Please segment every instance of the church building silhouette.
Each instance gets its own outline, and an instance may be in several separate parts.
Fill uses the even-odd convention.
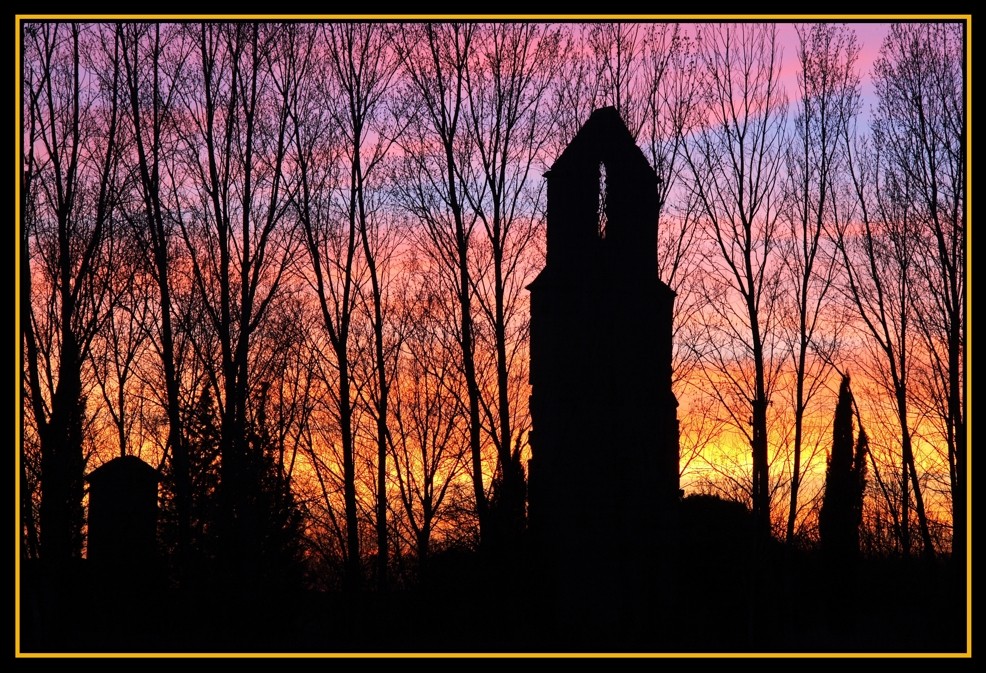
[[[672,390],[672,316],[674,292],[659,279],[657,263],[658,178],[614,107],[595,110],[547,173],[547,264],[531,285],[531,379],[532,457],[529,466],[529,524],[553,621],[567,637],[608,639],[620,635],[654,633],[662,606],[670,605],[676,547],[679,492],[677,402]]]

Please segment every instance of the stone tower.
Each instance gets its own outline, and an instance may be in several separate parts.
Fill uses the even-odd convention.
[[[531,311],[532,457],[529,467],[529,525],[556,622],[569,636],[586,637],[653,632],[653,613],[668,601],[671,563],[674,554],[679,489],[677,404],[671,385],[673,291],[657,277],[658,178],[613,107],[596,110],[549,170],[547,177],[547,262],[531,286]]]

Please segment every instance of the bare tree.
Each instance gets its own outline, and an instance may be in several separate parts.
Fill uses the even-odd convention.
[[[928,357],[920,375],[928,395],[914,395],[915,402],[936,418],[947,455],[953,527],[952,552],[957,558],[965,558],[967,490],[964,408],[965,280],[966,135],[965,122],[964,40],[961,23],[893,24],[874,69],[874,82],[879,99],[876,127],[886,171],[906,176],[912,186],[918,223],[916,273],[921,282],[912,285],[915,323]]]
[[[175,211],[174,144],[176,140],[176,123],[174,112],[180,82],[186,73],[186,63],[190,49],[185,35],[174,26],[156,24],[122,24],[117,27],[124,66],[124,87],[129,105],[128,119],[133,134],[137,190],[142,211],[131,223],[136,249],[144,252],[146,266],[157,288],[159,307],[158,316],[159,354],[163,370],[166,396],[165,405],[169,427],[166,448],[172,460],[171,474],[175,484],[175,503],[178,526],[177,550],[179,574],[183,571],[183,558],[190,544],[191,479],[188,452],[182,428],[180,377],[175,344],[173,295],[175,291],[172,270],[175,246],[178,240],[177,228],[173,220]]]
[[[394,132],[383,124],[386,97],[397,67],[395,56],[388,46],[384,27],[373,24],[327,24],[326,29],[327,55],[337,87],[338,106],[333,108],[332,121],[343,137],[341,150],[348,174],[348,200],[346,208],[350,228],[356,230],[369,282],[368,307],[373,338],[373,376],[375,380],[372,403],[375,420],[376,462],[376,497],[377,583],[382,590],[387,587],[388,547],[387,503],[388,403],[391,378],[393,348],[385,332],[384,312],[388,259],[395,247],[395,232],[382,221],[379,204],[372,191],[372,183],[391,144]]]
[[[690,244],[698,229],[694,216],[694,201],[681,186],[682,172],[685,168],[684,143],[694,124],[700,96],[697,75],[697,46],[680,24],[655,24],[648,26],[643,63],[639,76],[643,91],[641,128],[636,136],[658,177],[659,220],[658,225],[658,265],[662,280],[675,287],[688,272]],[[666,213],[665,207],[673,196],[678,203],[673,213]]]
[[[276,498],[282,498],[291,493],[293,480],[306,429],[310,425],[315,404],[314,399],[317,383],[314,368],[308,366],[308,330],[313,327],[307,318],[304,306],[307,299],[296,287],[286,290],[278,303],[272,305],[270,318],[259,337],[265,352],[254,360],[255,373],[259,379],[270,385],[267,417],[269,421],[270,443],[274,453],[272,457],[277,487],[274,494]]]
[[[700,243],[703,233],[700,220],[702,211],[698,200],[688,188],[689,169],[685,155],[685,142],[695,127],[701,101],[697,42],[681,24],[646,24],[643,61],[638,74],[641,84],[642,125],[638,134],[638,142],[657,173],[659,207],[657,260],[659,276],[676,292],[673,320],[673,386],[679,405],[679,474],[684,475],[691,470],[696,476],[703,455],[720,435],[723,427],[718,401],[702,393],[699,385],[701,362],[691,345],[703,337],[696,318],[706,304],[702,285],[704,253]]]
[[[398,202],[420,221],[431,244],[431,253],[444,274],[456,301],[458,316],[457,335],[466,387],[471,475],[481,539],[490,539],[489,505],[484,479],[480,389],[475,354],[474,278],[470,263],[474,231],[479,216],[469,212],[462,172],[472,153],[466,119],[466,74],[476,32],[475,24],[429,24],[422,25],[402,24],[396,27],[393,39],[407,86],[400,99],[412,112],[411,121],[399,144],[403,157],[395,182]]]
[[[107,243],[109,247],[130,248],[109,254],[116,277],[112,281],[115,296],[102,329],[97,334],[90,352],[94,379],[116,435],[117,454],[121,456],[140,451],[140,443],[135,441],[137,434],[136,424],[139,420],[140,397],[134,387],[140,384],[139,372],[140,362],[148,347],[148,327],[152,311],[147,294],[149,289],[141,276],[141,264],[130,252],[136,247],[128,236],[119,234]]]
[[[906,175],[886,174],[882,171],[879,140],[872,144],[855,136],[854,124],[851,119],[844,130],[849,150],[847,166],[856,198],[856,209],[836,230],[836,243],[845,268],[843,291],[857,311],[865,334],[871,337],[875,349],[872,376],[894,402],[894,416],[900,432],[901,462],[898,540],[905,555],[910,553],[910,494],[913,490],[925,555],[934,554],[913,452],[911,420],[908,408],[910,375],[914,341],[912,295],[915,279],[916,235],[915,196],[912,183]]]
[[[485,24],[478,26],[465,75],[465,89],[468,102],[466,121],[475,159],[461,168],[467,185],[463,195],[481,225],[481,252],[473,257],[481,265],[473,274],[479,318],[487,327],[480,332],[489,334],[495,378],[493,394],[483,385],[480,403],[497,459],[495,483],[500,489],[491,495],[495,504],[495,533],[500,541],[516,540],[525,523],[525,481],[520,452],[528,424],[525,411],[527,376],[523,368],[527,329],[525,286],[533,274],[532,251],[538,232],[532,213],[538,210],[542,193],[540,185],[532,186],[529,175],[542,158],[542,151],[553,130],[553,113],[547,103],[547,93],[559,56],[560,35],[556,28],[524,23],[510,24]]]
[[[119,42],[105,30],[73,24],[44,23],[25,25],[25,61],[24,80],[26,99],[21,247],[21,313],[25,367],[23,382],[38,436],[41,455],[40,553],[53,563],[80,556],[82,547],[85,398],[82,373],[90,345],[108,309],[109,300],[105,242],[111,237],[119,186]]]
[[[429,288],[428,274],[419,272],[418,290],[409,292],[403,309],[408,315],[408,332],[403,342],[399,381],[393,412],[393,431],[390,436],[404,521],[414,544],[420,571],[426,567],[435,535],[456,483],[465,477],[469,454],[468,431],[464,423],[463,377],[458,372],[452,356],[457,345],[442,338],[447,317],[435,288]]]
[[[704,106],[693,141],[687,145],[685,154],[692,176],[691,189],[698,200],[710,244],[721,260],[706,266],[706,296],[708,306],[704,317],[708,332],[701,356],[718,378],[710,383],[737,427],[749,440],[752,452],[752,508],[760,536],[770,536],[770,505],[768,431],[767,417],[771,391],[782,360],[775,351],[776,328],[774,323],[779,274],[776,258],[785,136],[786,98],[779,84],[780,66],[776,25],[720,24],[701,29]]]
[[[321,28],[303,27],[294,28],[298,90],[292,97],[294,126],[293,153],[298,179],[297,212],[311,266],[310,276],[335,372],[325,375],[331,391],[332,415],[336,417],[342,453],[345,557],[345,583],[353,590],[362,583],[359,519],[357,493],[355,420],[357,395],[354,389],[352,338],[362,279],[360,263],[361,228],[366,222],[363,166],[366,112],[365,105],[378,96],[379,72],[374,73],[368,83],[358,82],[348,52],[350,48],[369,49],[369,44],[353,45],[353,40],[360,39],[351,27],[329,25]],[[372,99],[363,98],[362,86],[370,86]]]
[[[617,108],[635,139],[645,122],[647,98],[651,92],[648,69],[652,64],[646,63],[648,36],[654,25],[631,22],[601,22],[581,25],[562,35],[561,52],[562,56],[552,89],[558,128],[557,146],[554,155],[558,154],[598,107],[611,106]]]
[[[291,134],[288,112],[289,88],[273,86],[270,63],[280,26],[254,23],[220,24],[206,23],[185,26],[195,41],[194,59],[198,68],[182,95],[182,112],[188,126],[182,136],[188,199],[176,216],[191,263],[192,279],[219,347],[216,388],[220,393],[222,526],[226,530],[225,563],[250,574],[258,538],[251,530],[259,514],[246,505],[251,487],[247,462],[248,401],[251,392],[250,339],[265,318],[292,255],[283,247],[288,236],[277,234],[289,202],[284,174],[284,163]]]
[[[639,76],[645,61],[645,50],[652,24],[648,25],[631,22],[593,23],[584,27],[584,37],[592,56],[596,85],[602,104],[611,105],[619,111],[634,138],[638,136],[645,119],[644,89],[647,85],[647,78]]]
[[[789,504],[786,531],[787,544],[793,544],[800,486],[811,461],[802,462],[806,411],[826,382],[832,356],[833,338],[829,336],[836,327],[836,316],[827,310],[829,296],[838,268],[836,255],[825,247],[830,238],[824,235],[825,228],[846,215],[838,203],[840,174],[844,164],[844,139],[840,131],[859,107],[860,87],[856,64],[860,48],[851,29],[822,23],[798,26],[799,97],[792,142],[786,153],[789,238],[784,250],[783,261],[792,291],[794,322],[789,327],[794,374],[794,431]]]

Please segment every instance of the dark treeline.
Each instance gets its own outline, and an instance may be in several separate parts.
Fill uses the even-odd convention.
[[[230,612],[252,606],[225,600],[245,585],[263,597],[318,589],[340,602],[339,642],[362,643],[349,629],[396,620],[378,594],[398,596],[436,577],[435,610],[459,572],[473,606],[496,598],[482,578],[503,549],[524,538],[527,502],[529,283],[544,264],[544,173],[595,108],[614,105],[659,176],[658,266],[661,277],[675,292],[674,381],[681,424],[681,480],[686,493],[737,501],[750,511],[752,529],[769,534],[799,559],[795,594],[805,601],[818,545],[848,562],[897,563],[923,556],[932,565],[966,555],[965,303],[966,123],[965,35],[963,23],[891,24],[870,72],[860,66],[861,43],[851,24],[467,23],[37,23],[21,24],[20,302],[23,440],[20,457],[21,558],[63,568],[86,556],[86,474],[117,456],[139,456],[160,474],[159,563],[146,570],[169,588],[216,591]],[[495,626],[516,636],[526,623],[515,616]],[[931,611],[934,600],[894,598]]]

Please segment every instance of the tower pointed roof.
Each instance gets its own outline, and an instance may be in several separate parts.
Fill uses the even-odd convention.
[[[549,172],[562,172],[573,169],[580,169],[588,163],[596,164],[618,161],[622,167],[647,175],[657,181],[657,176],[644,154],[639,148],[629,130],[615,107],[609,106],[595,110],[552,166]]]

